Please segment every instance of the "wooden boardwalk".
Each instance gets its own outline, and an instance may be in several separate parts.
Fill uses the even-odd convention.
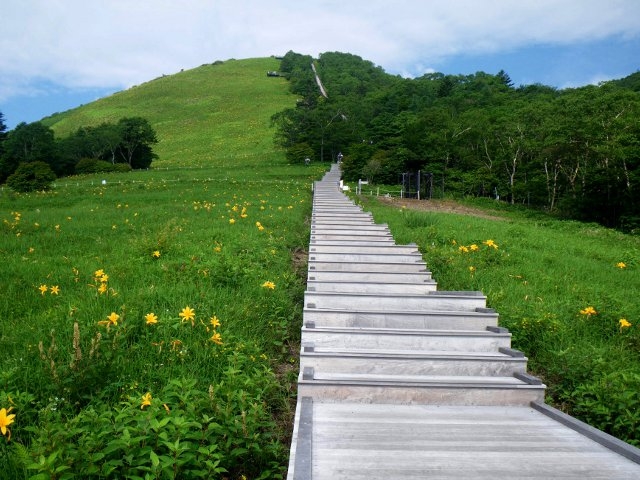
[[[438,288],[415,245],[397,246],[386,225],[375,225],[371,216],[352,203],[338,188],[340,173],[336,164],[315,187],[309,254],[308,281],[305,298],[297,405],[288,475],[288,480],[469,479],[640,479],[640,451],[544,404],[545,385],[526,372],[526,356],[511,348],[511,333],[498,326],[498,314],[486,306],[486,299],[481,292],[442,292]]]

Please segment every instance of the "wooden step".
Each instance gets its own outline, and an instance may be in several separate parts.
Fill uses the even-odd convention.
[[[323,310],[316,308],[305,308],[303,312],[303,320],[305,324],[313,324],[318,327],[341,327],[406,329],[484,330],[488,327],[494,327],[498,325],[499,315],[491,309],[476,309],[468,311],[436,311],[438,310],[416,312],[395,310],[375,311],[368,309],[361,309],[357,311],[346,309]]]
[[[427,282],[413,283],[401,283],[379,282],[367,281],[369,282],[345,281],[338,281],[334,280],[328,281],[319,281],[309,280],[307,283],[307,291],[326,292],[354,293],[409,294],[425,294],[437,291],[437,284],[432,280]]]
[[[309,252],[309,261],[322,262],[341,262],[364,263],[398,263],[421,264],[425,263],[420,253],[370,253],[335,253]]]
[[[327,374],[372,375],[381,375],[391,378],[396,376],[404,378],[430,376],[473,377],[500,377],[526,373],[527,358],[521,357],[514,357],[497,353],[479,352],[418,352],[378,351],[374,352],[356,351],[309,351],[303,348],[300,357],[300,368],[313,367],[316,372]]]
[[[311,369],[305,369],[299,374],[298,385],[298,395],[323,402],[379,403],[387,405],[402,404],[446,405],[512,405],[527,406],[532,402],[543,402],[545,389],[544,384],[531,384],[514,377],[429,376],[369,375],[345,374],[316,372]]]
[[[359,242],[357,241],[369,242],[394,243],[394,240],[391,234],[387,232],[382,233],[370,232],[360,232],[344,231],[343,230],[333,233],[314,233],[310,235],[310,243],[315,244],[324,241],[338,242],[345,241],[352,241]]]
[[[428,272],[427,265],[423,262],[408,263],[404,262],[397,263],[387,262],[357,262],[341,260],[342,261],[318,261],[314,259],[308,259],[308,270],[309,274],[318,271],[336,271],[359,272],[374,272],[385,271],[391,273],[413,273]]]
[[[309,479],[318,480],[385,480],[394,479],[417,480],[435,478],[440,480],[549,479],[592,479],[625,480],[640,478],[640,465],[528,406],[482,406],[398,405],[313,402],[310,398],[299,397],[296,413],[303,426],[295,431],[289,465],[289,480]]]
[[[337,271],[313,271],[308,274],[308,281],[320,281],[325,282],[332,281],[341,282],[350,281],[373,282],[387,282],[393,284],[397,284],[406,283],[410,284],[417,283],[427,283],[434,282],[430,272],[388,272],[384,271],[374,272],[359,272]]]
[[[396,350],[414,351],[423,353],[436,351],[455,352],[491,352],[496,353],[501,349],[511,348],[511,334],[507,332],[494,332],[487,330],[470,331],[466,330],[432,330],[410,329],[360,328],[346,327],[313,327],[303,326],[301,330],[301,339],[302,345],[313,345],[316,350],[329,350],[333,349],[343,351],[350,349],[355,352],[361,351]]]
[[[312,222],[311,229],[311,234],[318,233],[327,233],[336,231],[345,233],[343,231],[352,232],[378,232],[389,233],[389,227],[385,224],[368,224],[356,225],[340,223],[333,223],[329,224],[315,225]]]
[[[430,310],[439,311],[447,310],[458,311],[474,311],[478,308],[484,308],[486,303],[486,297],[479,292],[431,292],[427,295],[389,294],[342,293],[330,292],[314,292],[306,291],[304,300],[306,308],[310,309],[314,308],[324,310],[363,310],[386,311],[390,310],[401,311],[426,311]]]
[[[311,243],[309,247],[309,255],[320,253],[351,254],[390,254],[397,255],[401,254],[406,255],[419,255],[422,261],[421,255],[416,245],[381,245],[368,243],[355,245],[335,244],[323,244]]]

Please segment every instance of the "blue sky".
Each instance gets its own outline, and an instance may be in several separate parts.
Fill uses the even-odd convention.
[[[185,0],[179,3],[168,0],[105,0],[90,2],[83,0],[21,0],[0,6],[0,108],[10,129],[21,121],[32,122],[56,112],[70,109],[154,78],[217,60],[263,57],[293,51],[317,57],[321,52],[338,51],[356,54],[393,74],[416,76],[435,71],[448,74],[495,73],[504,68],[516,85],[538,83],[561,88],[577,87],[626,76],[640,70],[640,0],[419,0],[309,0],[302,2],[290,0]]]

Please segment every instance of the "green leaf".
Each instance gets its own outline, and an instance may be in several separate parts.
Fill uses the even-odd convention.
[[[150,453],[150,457],[153,467],[156,468],[159,466],[160,461],[158,456],[155,452],[151,451]]]

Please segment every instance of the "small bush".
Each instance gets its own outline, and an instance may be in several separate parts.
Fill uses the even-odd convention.
[[[112,172],[127,172],[131,170],[130,165],[123,163],[119,163],[113,164],[106,161],[88,158],[83,158],[75,165],[75,174],[105,173]]]
[[[7,185],[15,191],[23,193],[32,191],[47,190],[51,188],[51,183],[56,179],[56,175],[48,164],[44,162],[38,161],[20,164],[14,173],[7,178]]]
[[[298,163],[298,164],[305,163],[305,159],[308,158],[313,161],[314,159],[313,149],[306,143],[300,143],[294,145],[287,149],[286,155],[287,161],[293,164]]]

